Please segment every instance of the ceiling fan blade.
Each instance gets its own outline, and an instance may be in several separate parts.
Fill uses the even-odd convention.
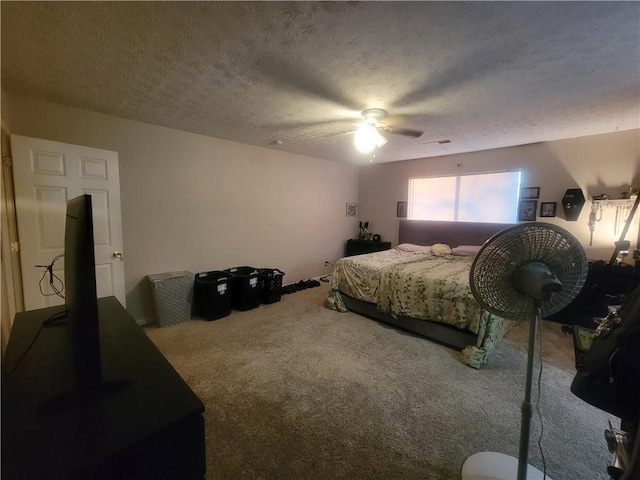
[[[339,119],[330,119],[313,121],[299,120],[301,121],[280,122],[276,122],[270,123],[270,119],[265,119],[265,124],[269,124],[282,130],[304,129],[312,127],[325,127],[333,125],[342,124],[349,124],[353,123],[349,120]]]
[[[396,134],[402,135],[409,136],[416,138],[420,137],[424,132],[410,129],[407,129],[395,127],[391,127],[391,133]]]
[[[360,106],[348,95],[336,88],[335,84],[327,80],[325,75],[313,68],[311,64],[303,64],[273,55],[267,55],[254,61],[254,66],[265,79],[280,88],[292,91],[305,96],[330,102],[335,105],[353,110],[357,110]]]
[[[340,132],[336,133],[332,133],[325,136],[327,137],[331,137],[344,136],[354,134],[358,131],[356,130],[351,130],[349,131]]]

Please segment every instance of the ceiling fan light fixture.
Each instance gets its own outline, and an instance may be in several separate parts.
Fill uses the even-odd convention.
[[[382,141],[381,145],[386,144],[386,139],[380,135],[376,127],[369,124],[362,124],[355,133],[355,145],[358,151],[362,153],[371,153]]]

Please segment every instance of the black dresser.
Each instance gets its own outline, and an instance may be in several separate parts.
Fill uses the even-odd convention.
[[[63,322],[40,328],[44,320],[62,308],[52,307],[16,314],[3,363],[2,404],[2,479],[168,479],[204,479],[206,467],[203,404],[117,300],[114,296],[98,300],[103,382],[125,381],[125,388],[50,412],[42,408],[48,401],[73,388],[75,383],[67,325]]]

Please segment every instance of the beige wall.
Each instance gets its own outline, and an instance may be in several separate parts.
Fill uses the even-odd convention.
[[[538,218],[538,221],[549,221],[569,230],[582,242],[590,259],[609,259],[613,251],[613,243],[620,236],[614,234],[615,209],[605,210],[601,221],[597,223],[594,235],[593,246],[589,248],[589,235],[588,222],[591,204],[587,201],[577,221],[565,221],[560,202],[567,189],[580,187],[588,201],[590,197],[604,193],[617,197],[622,191],[628,191],[630,185],[640,186],[640,129],[620,132],[443,157],[364,166],[360,170],[360,182],[359,197],[361,219],[370,221],[370,231],[381,234],[384,240],[397,242],[398,220],[396,216],[396,201],[407,200],[409,178],[515,169],[522,169],[523,174],[522,181],[523,186],[540,187],[540,202],[558,202],[558,218]],[[639,210],[627,237],[635,244],[638,233]]]
[[[119,156],[126,280],[127,309],[138,321],[152,316],[146,278],[148,274],[179,270],[208,271],[243,265],[279,268],[285,272],[285,284],[329,273],[323,262],[342,256],[345,240],[357,233],[357,219],[345,216],[345,202],[357,202],[358,186],[357,167],[335,162],[288,154],[265,148],[250,146],[104,115],[6,93],[2,100],[9,103],[3,111],[9,117],[10,133],[117,151]]]

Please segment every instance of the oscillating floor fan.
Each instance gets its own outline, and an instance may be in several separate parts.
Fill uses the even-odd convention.
[[[564,308],[577,296],[585,282],[588,270],[588,264],[584,250],[578,240],[566,230],[551,224],[532,222],[507,228],[496,234],[485,243],[473,261],[470,273],[470,287],[473,295],[482,308],[503,318],[530,321],[526,383],[525,394],[522,404],[522,415],[518,458],[495,452],[485,452],[474,454],[466,460],[462,468],[462,480],[524,480],[543,479],[543,473],[528,464],[532,409],[531,404],[531,395],[536,337],[539,320]]]

